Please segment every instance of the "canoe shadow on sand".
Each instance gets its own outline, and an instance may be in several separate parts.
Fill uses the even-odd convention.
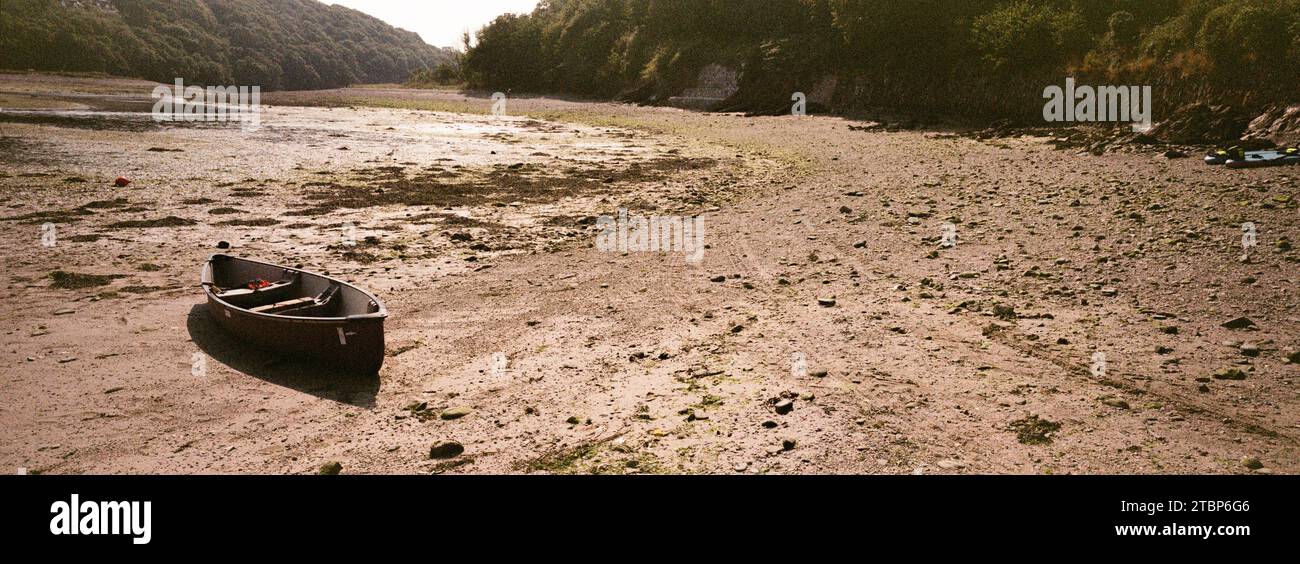
[[[324,399],[366,408],[373,407],[379,387],[379,375],[360,375],[303,359],[285,357],[264,351],[233,338],[212,320],[205,304],[196,304],[191,309],[187,318],[187,329],[195,345],[212,359],[248,376]]]

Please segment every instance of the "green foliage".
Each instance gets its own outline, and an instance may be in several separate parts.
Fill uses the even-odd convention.
[[[828,75],[837,78],[836,103],[842,107],[886,107],[965,115],[1038,114],[1043,86],[1062,83],[1066,75],[1099,82],[1166,85],[1157,90],[1157,103],[1180,104],[1192,93],[1249,92],[1253,101],[1294,101],[1296,79],[1300,72],[1300,0],[544,0],[532,14],[502,17],[480,31],[465,59],[465,78],[472,87],[574,93],[655,102],[693,85],[700,70],[713,62],[740,70],[741,89],[726,107],[766,108],[789,104],[789,92],[811,89]]]
[[[975,19],[972,30],[974,43],[986,60],[997,69],[1010,68],[1035,71],[1058,68],[1078,52],[1088,50],[1090,39],[1085,31],[1084,16],[1077,11],[1060,9],[1049,4],[1020,0],[997,8]]]
[[[397,29],[361,12],[308,0],[82,0],[82,7],[56,0],[3,0],[0,4],[0,68],[63,71],[102,72],[168,82],[178,77],[194,84],[255,84],[267,90],[332,88],[357,82],[404,82],[412,72],[454,61],[454,52],[426,45],[417,34]]]
[[[420,69],[413,73],[405,85],[414,88],[433,88],[441,86],[448,86],[461,83],[462,79],[460,69],[455,65],[448,63],[443,63],[438,65],[436,69]]]

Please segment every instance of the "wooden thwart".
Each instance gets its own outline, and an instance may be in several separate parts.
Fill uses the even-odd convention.
[[[250,308],[249,311],[257,313],[277,314],[303,306],[316,303],[316,299],[312,297],[301,297],[261,306]]]

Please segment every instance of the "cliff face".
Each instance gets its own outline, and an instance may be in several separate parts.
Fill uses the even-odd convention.
[[[450,51],[427,45],[417,34],[395,28],[362,12],[309,0],[6,0],[0,3],[0,68],[57,71],[101,72],[167,82],[179,77],[194,83],[259,85],[265,90],[330,88],[356,83],[403,82],[416,70],[454,61]]]

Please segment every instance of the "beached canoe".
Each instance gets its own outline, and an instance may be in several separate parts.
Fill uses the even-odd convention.
[[[383,323],[387,315],[386,308],[375,296],[351,284],[322,275],[267,263],[218,254],[210,257],[203,270],[201,283],[207,296],[209,311],[214,320],[234,337],[267,351],[315,360],[353,372],[369,375],[377,373],[385,359]]]

